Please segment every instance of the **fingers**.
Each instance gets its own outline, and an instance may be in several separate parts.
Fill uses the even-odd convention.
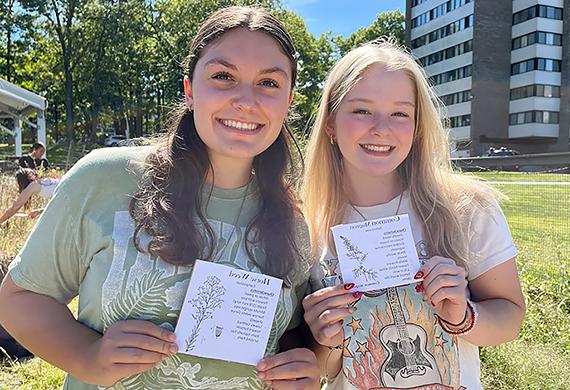
[[[317,388],[320,381],[320,374],[315,355],[309,350],[305,348],[298,348],[281,353],[264,359],[257,364],[258,373],[258,377],[273,389],[306,389]]]
[[[177,353],[178,349],[176,343],[166,342],[151,336],[127,333],[117,341],[116,347],[121,348],[125,348],[134,347],[164,355],[169,355]]]
[[[354,283],[348,283],[346,284],[338,285],[321,289],[311,294],[304,298],[303,302],[303,306],[306,312],[308,308],[313,307],[322,302],[329,299],[329,298],[346,295],[348,291],[349,291],[354,287]]]
[[[340,308],[344,308],[349,304],[358,300],[363,295],[359,292],[348,292],[354,286],[352,283],[347,285],[341,285],[316,291],[316,292],[307,296],[303,301],[303,305],[305,312],[304,319],[309,324],[321,317],[324,312],[331,309]],[[328,322],[334,322],[344,317],[328,319]],[[350,286],[347,290],[346,286]]]
[[[456,303],[463,302],[461,301],[466,301],[465,291],[465,287],[457,287],[455,288],[444,288],[440,289],[433,294],[430,299],[432,305],[435,307],[442,303],[446,300]]]
[[[441,305],[449,302],[454,307],[458,307],[459,309],[453,309],[454,313],[456,311],[461,315],[461,306],[465,303],[466,297],[467,280],[465,270],[457,265],[453,260],[443,257],[435,256],[423,265],[418,273],[423,273],[423,282],[416,286],[416,292],[424,294],[424,300],[429,301],[438,312],[444,309]],[[446,307],[446,312],[451,307]]]
[[[168,356],[168,355],[150,351],[139,348],[130,348],[118,348],[114,356],[114,363],[119,364],[123,363],[134,364],[155,364],[159,362]]]
[[[430,284],[434,279],[441,275],[450,275],[459,276],[465,280],[466,274],[464,269],[456,264],[453,260],[437,256],[432,258],[425,264],[420,268],[420,272],[423,272],[424,276],[424,285]]]
[[[111,363],[156,363],[168,356],[175,354],[179,351],[175,341],[175,335],[171,332],[156,325],[150,322],[137,320],[127,320],[114,323],[106,332],[101,341],[106,355]]]
[[[171,332],[152,323],[148,321],[140,320],[126,320],[115,323],[112,327],[116,326],[124,333],[132,333],[141,334],[157,338],[158,339],[171,342],[176,342],[176,336]]]

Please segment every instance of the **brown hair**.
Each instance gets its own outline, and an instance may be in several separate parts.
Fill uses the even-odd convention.
[[[32,182],[38,179],[38,175],[36,171],[30,168],[20,168],[16,171],[15,176],[18,187],[18,191],[19,193],[23,192],[26,187]]]
[[[193,264],[194,259],[204,256],[211,258],[215,249],[214,234],[204,215],[202,193],[206,176],[211,166],[206,146],[196,131],[193,113],[181,102],[172,111],[167,134],[159,143],[158,149],[147,157],[145,172],[140,189],[131,201],[130,213],[135,221],[134,243],[140,251],[140,235],[143,231],[151,236],[147,251],[172,264]],[[253,167],[261,199],[259,211],[247,227],[245,245],[250,259],[264,272],[279,277],[286,277],[294,268],[299,252],[295,244],[294,224],[297,208],[291,185],[284,179],[287,171],[291,172],[293,168],[287,135],[292,136],[288,125],[284,124],[279,135],[272,145],[253,160]],[[215,12],[201,26],[191,45],[185,63],[185,74],[192,80],[195,67],[204,49],[227,32],[237,28],[263,32],[273,38],[290,61],[292,73],[291,89],[295,82],[297,72],[294,47],[291,38],[279,20],[262,9],[246,7],[230,7]],[[257,264],[250,245],[259,245],[268,261],[264,264]],[[195,223],[196,216],[205,228],[205,237]]]

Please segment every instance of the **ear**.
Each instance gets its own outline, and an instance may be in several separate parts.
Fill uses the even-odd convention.
[[[193,109],[193,94],[191,84],[189,79],[187,75],[184,78],[184,87],[185,103],[189,110],[192,111]]]
[[[293,90],[292,90],[289,97],[288,102],[288,106],[290,106],[294,97],[294,93]]]
[[[325,132],[329,138],[336,138],[336,132],[330,120],[326,122],[325,127]]]

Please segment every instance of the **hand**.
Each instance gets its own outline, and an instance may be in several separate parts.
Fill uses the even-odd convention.
[[[151,369],[159,362],[178,351],[175,341],[175,334],[148,321],[136,320],[118,321],[109,327],[105,334],[91,345],[86,352],[88,359],[85,365],[87,383],[105,386],[110,386],[122,379]]]
[[[272,389],[278,390],[299,389],[316,390],[320,389],[320,372],[315,355],[312,351],[306,348],[295,348],[263,359],[257,364],[258,376],[266,385]]]
[[[416,287],[416,291],[423,293],[424,300],[430,302],[434,308],[437,315],[449,323],[458,324],[462,322],[465,317],[467,308],[466,303],[467,298],[466,293],[467,284],[466,273],[464,269],[460,267],[451,259],[438,256],[434,256],[427,261],[420,269],[416,275],[422,273],[424,278],[423,282]]]
[[[37,210],[33,210],[29,212],[28,211],[28,216],[30,219],[34,219],[35,218],[43,212],[43,209],[35,209]]]
[[[305,297],[303,301],[303,306],[305,311],[304,318],[310,329],[316,341],[323,346],[333,347],[341,345],[344,340],[343,319],[352,314],[357,308],[347,306],[349,303],[357,301],[363,293],[359,292],[350,293],[349,290],[354,287],[354,283],[350,283],[321,289]]]

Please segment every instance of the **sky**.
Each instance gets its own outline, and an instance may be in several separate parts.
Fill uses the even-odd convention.
[[[318,37],[322,33],[326,31],[332,31],[333,35],[341,35],[346,38],[353,32],[361,27],[367,27],[375,20],[378,13],[399,9],[403,14],[405,11],[405,0],[282,0],[285,7],[295,12],[304,18],[309,31]]]

